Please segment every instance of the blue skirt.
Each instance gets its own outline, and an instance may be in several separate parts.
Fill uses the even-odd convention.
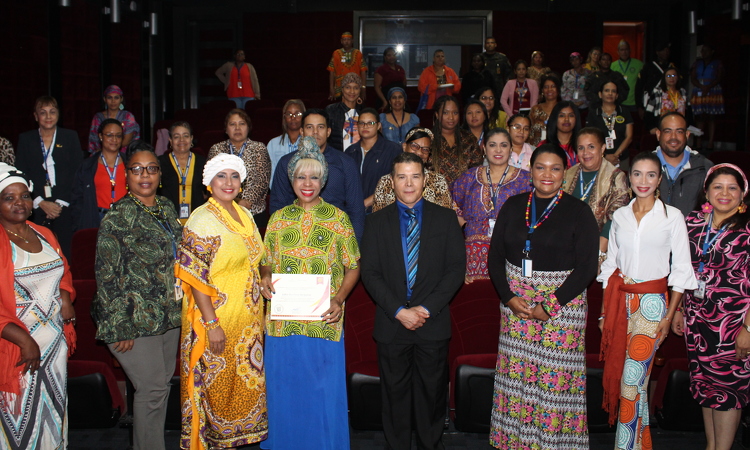
[[[285,449],[296,450],[305,448],[316,449],[350,449],[345,367],[345,355],[343,338],[338,342],[304,336],[272,337],[267,335],[264,352],[268,411],[268,438],[260,443],[261,449],[281,450]]]

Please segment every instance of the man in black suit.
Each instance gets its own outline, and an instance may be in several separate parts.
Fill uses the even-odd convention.
[[[395,450],[410,449],[413,420],[419,449],[444,449],[441,439],[446,415],[448,379],[448,345],[451,333],[449,303],[463,282],[466,268],[464,240],[455,212],[422,199],[425,178],[423,161],[416,155],[404,151],[394,160],[391,175],[397,202],[368,216],[361,246],[361,275],[365,286],[377,305],[373,336],[377,342],[383,404],[383,428],[389,447]]]
[[[74,131],[58,127],[59,111],[57,101],[51,96],[43,96],[36,99],[34,117],[39,125],[38,129],[25,132],[20,135],[16,152],[16,167],[30,178],[34,185],[32,194],[34,211],[32,219],[35,223],[47,226],[55,233],[65,256],[70,260],[70,249],[72,237],[72,221],[69,209],[74,176],[83,159],[83,153],[78,136]]]

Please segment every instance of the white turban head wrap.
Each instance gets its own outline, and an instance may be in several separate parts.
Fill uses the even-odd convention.
[[[28,179],[24,173],[20,171],[15,167],[2,162],[0,162],[0,192],[10,185],[12,184],[19,183],[26,185],[29,190],[33,190],[33,183]]]
[[[213,178],[220,172],[226,169],[232,169],[239,173],[241,181],[242,183],[246,179],[247,171],[243,161],[240,157],[229,154],[221,153],[211,159],[205,164],[203,172],[203,183],[205,186],[209,186]]]

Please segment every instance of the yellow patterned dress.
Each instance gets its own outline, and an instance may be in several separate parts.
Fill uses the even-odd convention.
[[[184,292],[180,353],[181,357],[181,382],[182,426],[181,449],[206,449],[214,447],[235,447],[254,443],[266,438],[268,427],[267,418],[263,347],[263,301],[259,293],[259,277],[258,266],[266,256],[263,242],[249,211],[236,205],[242,222],[235,221],[228,212],[212,198],[209,202],[196,209],[185,224],[176,267],[176,275],[182,282]],[[210,296],[226,337],[225,351],[216,356],[208,349],[206,331],[200,322],[201,314],[191,293],[192,288]]]

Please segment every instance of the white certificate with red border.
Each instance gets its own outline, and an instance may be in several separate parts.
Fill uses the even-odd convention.
[[[330,275],[302,274],[281,274],[273,273],[272,282],[275,291],[271,300],[271,320],[297,320],[320,321],[323,313],[330,308]]]

